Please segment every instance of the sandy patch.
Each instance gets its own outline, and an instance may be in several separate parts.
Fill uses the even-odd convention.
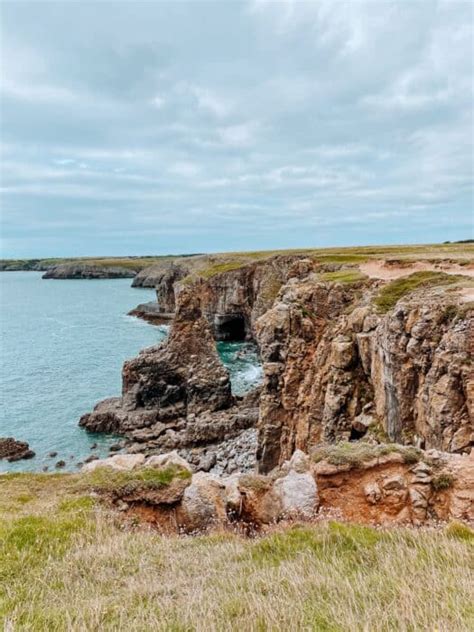
[[[361,272],[371,278],[375,278],[385,280],[391,280],[410,275],[415,272],[424,271],[440,271],[449,274],[463,275],[469,277],[474,278],[474,268],[470,266],[461,266],[457,264],[444,262],[436,263],[426,263],[420,261],[406,265],[378,260],[374,260],[358,265]]]

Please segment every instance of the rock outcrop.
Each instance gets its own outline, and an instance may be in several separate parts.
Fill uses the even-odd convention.
[[[454,519],[469,522],[474,521],[474,456],[448,454],[435,451],[413,451],[397,445],[371,446],[367,444],[362,459],[359,452],[354,455],[350,450],[331,452],[331,447],[322,461],[296,450],[290,460],[267,476],[242,474],[221,477],[201,472],[191,474],[189,465],[175,453],[146,459],[143,455],[125,455],[120,462],[117,456],[85,466],[82,471],[99,473],[106,468],[119,473],[126,471],[128,477],[111,484],[107,475],[95,479],[96,491],[110,499],[120,511],[136,515],[162,530],[195,533],[216,529],[241,529],[246,533],[283,521],[310,521],[329,515],[358,523],[388,525],[429,525]],[[150,469],[156,470],[156,478],[145,472]]]
[[[19,441],[11,437],[5,438],[0,438],[0,460],[5,459],[10,462],[12,462],[24,459],[29,459],[35,457],[35,452],[31,450],[28,443],[23,441]]]
[[[128,437],[129,452],[145,451],[150,454],[177,449],[196,463],[202,463],[201,469],[208,470],[216,466],[222,470],[224,455],[240,444],[246,455],[239,454],[237,467],[254,467],[255,431],[251,437],[245,430],[255,427],[258,416],[258,395],[235,399],[231,393],[229,374],[221,362],[207,321],[202,315],[199,298],[191,289],[184,288],[179,296],[179,303],[169,336],[161,345],[145,349],[135,358],[124,363],[122,379],[122,397],[109,399],[99,403],[92,412],[81,417],[80,425],[89,430],[121,433]],[[232,459],[228,458],[227,467],[233,468]]]
[[[129,268],[117,266],[106,266],[92,265],[84,263],[65,263],[50,267],[43,275],[42,279],[103,279],[126,278],[134,278],[138,270]]]

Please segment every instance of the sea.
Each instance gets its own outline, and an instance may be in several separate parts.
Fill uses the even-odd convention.
[[[0,437],[11,437],[28,442],[36,455],[33,459],[10,463],[0,460],[0,471],[55,471],[55,464],[59,459],[66,462],[65,470],[75,471],[88,455],[106,456],[111,444],[117,442],[117,436],[89,433],[78,426],[79,417],[92,409],[99,400],[121,394],[121,369],[124,361],[135,356],[143,348],[158,344],[166,338],[169,327],[152,325],[127,314],[135,305],[156,299],[152,289],[132,288],[130,279],[90,280],[43,280],[41,272],[1,272],[0,277]],[[262,370],[256,349],[249,343],[221,343],[217,344],[220,356],[230,371],[233,393],[243,394],[261,381]]]

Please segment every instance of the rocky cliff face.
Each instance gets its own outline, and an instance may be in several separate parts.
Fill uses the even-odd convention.
[[[360,438],[368,432],[394,441],[451,451],[467,450],[474,442],[472,399],[473,378],[471,364],[472,359],[473,311],[462,305],[456,295],[437,290],[423,290],[400,302],[385,315],[378,314],[372,302],[380,283],[371,281],[349,284],[321,283],[313,274],[303,279],[287,283],[275,305],[256,323],[257,339],[261,350],[265,377],[261,399],[259,426],[259,463],[262,471],[267,471],[288,458],[296,448],[307,449],[322,441]]]
[[[193,266],[189,262],[171,266],[163,270],[156,269],[153,275],[146,278],[152,279],[157,293],[158,311],[165,313],[173,313],[176,308],[177,297],[182,290],[192,286],[194,294],[198,295],[203,316],[207,319],[216,340],[236,340],[253,339],[255,335],[255,324],[258,318],[271,307],[282,285],[286,283],[288,278],[316,264],[300,256],[277,256],[263,261],[243,264],[213,262],[210,256],[207,261],[202,257],[192,258]],[[138,275],[133,283],[142,283]],[[202,268],[201,273],[195,271]]]

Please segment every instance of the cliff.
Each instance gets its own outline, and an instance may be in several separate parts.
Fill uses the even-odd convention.
[[[106,266],[94,265],[83,263],[64,263],[49,268],[43,275],[42,279],[102,279],[125,278],[132,278],[136,275],[137,270],[132,268],[116,266]]]
[[[288,460],[297,448],[308,453],[320,443],[363,440],[374,443],[393,442],[449,452],[468,452],[474,443],[472,351],[473,339],[472,268],[447,262],[394,264],[373,261],[370,267],[298,254],[270,256],[258,261],[220,261],[188,273],[175,262],[157,276],[157,314],[176,311],[169,338],[160,347],[146,350],[123,367],[123,397],[105,401],[80,421],[88,430],[121,432],[128,436],[128,451],[150,454],[176,449],[199,469],[219,471],[251,470],[256,464],[260,472],[268,472]],[[243,399],[232,397],[227,373],[216,355],[214,340],[238,340],[255,339],[263,362],[264,380],[260,393]]]
[[[384,287],[379,281],[356,281],[352,283],[324,282],[316,275],[311,275],[285,285],[274,305],[257,323],[257,339],[262,355],[265,376],[261,399],[259,426],[259,460],[261,469],[267,471],[290,456],[295,448],[306,449],[320,442],[359,438],[368,433],[394,441],[453,451],[468,450],[474,441],[472,352],[474,311],[471,304],[464,303],[460,292],[446,290],[444,286],[422,287],[402,298],[384,315],[376,308],[377,297]]]

